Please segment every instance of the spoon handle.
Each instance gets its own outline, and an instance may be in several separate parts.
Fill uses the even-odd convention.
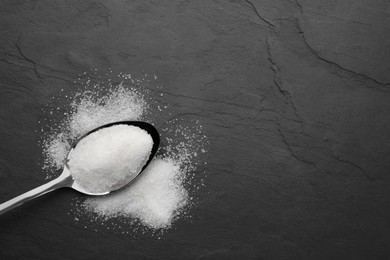
[[[68,171],[64,171],[59,177],[47,183],[27,192],[20,195],[8,201],[1,204],[0,205],[0,215],[16,207],[21,205],[27,201],[31,200],[40,196],[47,193],[62,187],[70,187],[73,181],[73,180]]]

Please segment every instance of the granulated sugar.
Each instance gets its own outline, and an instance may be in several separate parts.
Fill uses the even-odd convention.
[[[170,226],[175,216],[180,213],[180,209],[187,204],[188,198],[188,193],[183,186],[183,177],[179,166],[172,159],[156,159],[149,165],[136,181],[121,191],[102,197],[92,197],[87,199],[84,203],[84,207],[88,210],[96,213],[104,218],[108,218],[121,216],[138,218],[144,224],[151,228],[158,229]]]
[[[95,86],[90,90],[83,91],[75,93],[73,97],[68,97],[70,105],[69,111],[64,113],[62,122],[55,128],[51,127],[51,131],[45,134],[43,145],[45,159],[43,169],[49,169],[53,168],[58,169],[62,168],[68,153],[73,142],[86,133],[102,125],[118,121],[131,120],[141,120],[148,107],[143,95],[134,89],[126,89],[121,83],[115,88],[111,87],[107,94],[101,94],[102,90]]]
[[[121,124],[101,129],[87,136],[81,140],[70,154],[68,163],[72,177],[75,179],[76,183],[89,192],[96,193],[116,190],[124,186],[137,176],[148,159],[152,149],[153,141],[150,135],[143,129],[134,126]]]
[[[110,123],[111,122],[126,120],[139,120],[146,112],[148,106],[142,94],[135,89],[126,89],[121,83],[115,89],[111,89],[107,94],[100,97],[96,95],[97,90],[94,92],[77,93],[81,98],[78,102],[72,101],[72,111],[67,122],[69,127],[71,137],[79,136],[90,130],[100,126],[104,122]]]
[[[70,104],[70,108],[60,108],[62,120],[59,124],[50,127],[49,131],[44,131],[44,138],[43,143],[45,162],[44,169],[50,174],[49,170],[62,168],[72,143],[79,137],[97,127],[111,122],[129,120],[140,120],[147,121],[156,126],[160,133],[161,143],[158,155],[138,178],[131,184],[107,196],[89,197],[84,201],[78,201],[72,211],[77,220],[83,219],[86,223],[101,223],[106,226],[111,220],[121,224],[116,225],[123,232],[133,235],[139,224],[150,230],[164,230],[170,227],[174,221],[184,216],[196,197],[195,192],[202,184],[201,173],[197,169],[200,161],[196,157],[203,152],[206,141],[198,122],[195,127],[187,126],[182,128],[178,121],[172,118],[172,111],[166,113],[166,101],[159,92],[160,85],[155,86],[148,80],[133,79],[130,75],[120,74],[116,76],[111,74],[110,78],[104,82],[100,79],[100,75],[95,75],[92,79],[85,76],[79,83],[86,89],[76,93],[68,94],[66,101]],[[147,81],[153,95],[159,100],[151,100],[151,93],[143,90],[143,84]],[[119,161],[114,155],[110,155],[113,165]],[[107,148],[105,152],[113,152],[114,148]],[[102,166],[95,165],[106,169],[110,163]],[[64,103],[64,99],[59,99],[59,103]],[[72,154],[72,159],[76,159],[76,154]],[[135,220],[137,224],[130,224]],[[94,149],[85,147],[85,150]],[[92,163],[89,168],[95,167]],[[114,81],[119,83],[113,85]]]

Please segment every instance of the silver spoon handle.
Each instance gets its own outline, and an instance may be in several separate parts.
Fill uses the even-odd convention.
[[[31,200],[40,196],[47,193],[62,187],[70,187],[73,182],[73,180],[68,171],[64,171],[59,177],[47,183],[27,192],[20,195],[8,201],[1,204],[0,205],[0,215],[16,207],[21,205],[27,201]]]

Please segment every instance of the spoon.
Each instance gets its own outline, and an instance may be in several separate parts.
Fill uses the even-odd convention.
[[[16,207],[21,205],[27,201],[31,200],[59,188],[67,187],[72,188],[84,194],[91,195],[105,195],[115,190],[109,190],[102,192],[96,193],[88,191],[83,188],[76,182],[72,176],[71,172],[67,163],[65,164],[62,174],[57,178],[45,184],[27,192],[16,197],[4,203],[0,204],[0,215]],[[152,137],[153,141],[153,146],[149,158],[137,176],[136,176],[127,183],[123,184],[123,186],[116,189],[117,190],[121,188],[131,182],[133,182],[148,165],[156,153],[159,146],[160,141],[159,134],[155,127],[150,124],[146,122],[138,121],[121,121],[104,125],[97,128],[89,132],[80,138],[78,140],[72,147],[67,157],[67,161],[69,161],[69,156],[74,149],[81,140],[90,134],[99,130],[103,128],[114,126],[114,125],[125,124],[138,127],[144,130]]]

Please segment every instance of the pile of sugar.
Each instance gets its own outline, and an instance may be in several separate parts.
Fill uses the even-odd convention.
[[[75,221],[84,220],[92,226],[99,223],[109,229],[111,221],[117,222],[121,233],[125,232],[132,235],[140,227],[158,231],[168,229],[173,222],[185,216],[189,206],[193,204],[195,192],[202,184],[194,179],[198,163],[195,157],[200,153],[204,153],[203,145],[205,137],[197,126],[194,130],[181,128],[179,121],[169,119],[173,115],[160,109],[161,101],[150,100],[149,94],[155,94],[160,100],[163,96],[158,93],[159,86],[149,86],[158,90],[151,93],[143,89],[143,80],[133,79],[129,74],[112,75],[104,83],[97,74],[90,78],[84,75],[78,84],[84,87],[84,90],[59,97],[57,103],[70,103],[70,108],[62,106],[58,109],[53,109],[50,113],[63,119],[58,123],[52,123],[51,119],[46,121],[50,128],[43,131],[43,154],[45,158],[44,168],[50,177],[54,175],[49,170],[54,171],[62,167],[72,142],[82,135],[99,126],[116,121],[131,120],[139,120],[148,121],[157,126],[165,125],[159,130],[162,138],[158,156],[133,183],[114,193],[107,196],[89,197],[83,201],[76,201],[75,207],[72,211],[75,217]],[[153,114],[152,119],[148,118],[148,114]],[[115,85],[111,82],[120,82]],[[155,107],[149,106],[153,103]]]
[[[143,129],[130,125],[120,124],[98,130],[82,139],[70,153],[68,163],[72,177],[75,179],[75,182],[87,191],[93,193],[97,193],[117,190],[128,183],[137,176],[148,159],[150,155],[153,145],[153,141],[150,135]]]
[[[95,213],[104,218],[109,218],[121,216],[130,216],[136,218],[146,225],[151,228],[158,229],[166,227],[171,225],[172,221],[179,212],[178,210],[187,204],[188,198],[188,192],[183,186],[183,177],[180,171],[180,167],[172,159],[156,159],[150,164],[135,182],[131,184],[122,191],[116,192],[104,197],[92,197],[87,199],[83,204],[86,209]]]

